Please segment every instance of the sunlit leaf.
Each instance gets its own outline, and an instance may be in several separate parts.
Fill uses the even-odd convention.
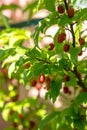
[[[58,95],[59,95],[62,83],[62,82],[58,80],[58,81],[53,80],[51,83],[51,87],[49,93],[49,95],[53,102],[55,102]]]
[[[40,123],[38,127],[38,130],[43,130],[45,125],[51,120],[55,117],[57,116],[58,112],[52,112],[52,113],[45,117]]]
[[[46,9],[50,11],[54,11],[55,9],[55,1],[57,0],[44,0],[45,5]]]

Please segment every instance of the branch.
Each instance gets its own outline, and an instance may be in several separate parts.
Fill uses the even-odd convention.
[[[65,3],[66,12],[68,9],[68,4],[66,0],[64,0],[64,5]]]
[[[83,32],[84,33],[86,30],[87,32],[87,28],[81,31],[81,36]]]
[[[74,48],[75,46],[75,35],[73,27],[73,23],[71,24],[70,25],[71,32],[72,34],[73,44],[72,44]],[[68,11],[68,5],[67,0],[64,0],[64,4],[65,4],[66,11]]]
[[[87,111],[87,106],[83,104],[79,105],[84,109],[86,109]]]
[[[73,26],[73,24],[70,24],[71,31],[72,35],[73,42],[72,46],[73,45],[74,48],[75,46],[75,36]]]
[[[39,22],[40,21],[44,19],[45,18],[41,18],[39,19],[33,19],[29,21],[25,21],[17,23],[10,24],[10,27],[13,28],[19,28],[31,26],[37,25]],[[0,26],[0,30],[6,29],[6,27],[4,26]]]
[[[36,60],[49,64],[51,64],[51,62],[43,59],[37,58],[36,59]]]
[[[77,82],[80,87],[87,91],[87,89],[85,85],[82,81],[82,80],[77,71],[77,68],[75,66],[73,71],[72,71],[75,75],[78,80],[78,82]]]
[[[64,29],[69,31],[70,32],[72,31],[68,28],[64,27]]]
[[[77,82],[79,86],[85,90],[87,90],[87,89],[80,76],[79,75],[76,67],[75,66],[73,71],[72,71],[75,75],[78,80]],[[71,23],[73,24],[70,24],[70,28],[72,36],[73,41],[73,45],[72,43],[73,47],[75,47],[75,35],[73,25],[75,24]],[[64,0],[64,4],[65,4],[66,11],[68,11],[69,3],[67,3],[67,0]]]

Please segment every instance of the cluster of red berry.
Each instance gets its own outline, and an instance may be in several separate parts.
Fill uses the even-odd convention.
[[[19,118],[21,122],[23,122],[25,118],[25,115],[21,113],[18,113],[12,109],[9,111],[9,117],[13,116],[14,114],[15,116],[15,112],[17,114],[18,118],[18,120]],[[36,124],[34,120],[30,120],[29,123],[29,128],[33,128],[37,125]],[[20,125],[19,122],[15,121],[13,121],[12,124],[13,127],[16,128]]]
[[[69,18],[72,18],[74,15],[74,8],[70,7],[71,8],[67,9],[67,13]],[[65,11],[64,5],[59,5],[57,8],[58,12],[61,14],[63,14]]]
[[[68,7],[70,8],[66,9],[66,12],[69,18],[73,18],[75,13],[75,11],[73,7]],[[66,38],[66,35],[64,31],[63,33],[62,33],[58,35],[58,40],[57,38],[58,43],[62,43]],[[64,5],[59,5],[57,8],[57,9],[59,13],[59,14],[63,14],[65,12],[65,8]],[[64,50],[63,48],[64,52],[68,52],[70,48],[70,47],[69,43],[65,43],[64,46]],[[84,45],[85,42],[84,39],[85,38],[79,37],[78,41],[80,45]],[[82,50],[79,54],[80,57],[82,54]]]
[[[68,86],[65,85],[63,88],[63,92],[66,94],[71,94],[71,91],[70,91]],[[69,81],[70,80],[70,76],[67,74],[65,74],[64,77],[64,81],[65,83]]]
[[[44,75],[45,74],[40,74],[42,75],[39,75],[37,80],[35,79],[31,80],[31,81],[30,85],[37,88],[39,90],[40,90],[42,85],[44,84],[42,83],[46,83],[46,87],[45,87],[48,91],[50,87],[50,78],[49,77]]]

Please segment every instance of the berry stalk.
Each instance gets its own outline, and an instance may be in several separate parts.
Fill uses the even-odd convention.
[[[75,32],[74,34],[73,24],[70,24],[70,30],[72,31],[70,31],[72,34],[72,39],[73,41],[72,46],[75,47]],[[68,10],[69,6],[66,0],[64,0],[65,7],[68,14]]]

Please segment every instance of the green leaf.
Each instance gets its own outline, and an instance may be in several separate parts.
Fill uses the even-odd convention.
[[[87,74],[87,60],[83,60],[78,63],[78,67],[77,68],[79,72]]]
[[[3,67],[7,64],[14,62],[15,62],[19,59],[20,55],[17,54],[13,56],[12,54],[12,57],[9,53],[10,56],[9,56],[3,61],[2,66]]]
[[[9,46],[11,47],[16,46],[22,44],[24,40],[29,40],[30,36],[30,32],[26,30],[22,29],[21,28],[21,32],[19,29],[16,29],[10,33],[9,34]]]
[[[56,17],[58,16],[57,11],[56,11],[52,13],[47,17],[40,21],[39,27],[41,32],[44,33],[45,33],[48,28],[55,24],[57,24],[58,21]]]
[[[71,0],[71,3],[75,6],[73,7],[80,8],[86,8],[87,6],[87,0]]]
[[[45,6],[46,9],[52,12],[55,10],[55,1],[57,0],[44,0]]]
[[[84,21],[82,20],[87,20],[87,14],[84,13],[87,12],[87,8],[83,8],[85,9],[78,10],[77,13],[76,11],[73,18],[69,18],[67,14],[65,14],[62,16],[60,18],[58,25],[61,26],[65,26],[69,24],[72,24],[73,21],[78,21],[78,23]]]
[[[3,129],[6,130],[13,130],[13,126],[12,128],[8,127],[7,127]]]
[[[67,108],[62,111],[61,112],[61,116],[65,117],[74,115],[75,117],[75,111],[74,113],[73,105],[72,105],[68,108]]]
[[[81,49],[76,47],[74,48],[75,47],[71,47],[69,51],[70,53],[70,55],[71,61],[75,64],[79,63],[78,62],[78,55]]]
[[[25,12],[26,11],[30,9],[31,9],[35,8],[38,3],[38,0],[37,0],[33,2],[28,4],[24,9],[23,11]]]
[[[11,47],[15,46],[20,45],[20,42],[22,44],[24,40],[29,40],[30,36],[30,31],[29,31],[22,29],[21,30],[17,29],[9,28],[10,29],[3,30],[0,35],[0,44],[7,44]]]
[[[9,4],[11,5],[2,4],[4,5],[0,6],[0,11],[7,9],[11,9],[15,11],[16,9],[20,8],[20,6],[16,4]]]
[[[38,46],[38,41],[40,30],[40,28],[38,26],[35,30],[35,32],[33,36],[35,45]]]
[[[14,62],[9,66],[8,73],[8,77],[11,78],[11,76],[15,69],[15,62]]]
[[[80,93],[76,98],[74,102],[74,107],[76,111],[78,107],[78,106],[82,104],[83,103],[87,102],[87,92],[82,92],[84,93]]]
[[[42,109],[39,109],[36,113],[36,115],[42,118],[46,115],[46,110]]]
[[[84,130],[84,125],[81,119],[79,118],[74,120],[74,124],[78,129],[79,130]]]
[[[3,119],[6,121],[8,121],[9,116],[8,118],[9,113],[9,109],[10,107],[14,107],[14,103],[9,103],[5,105],[3,110],[1,114],[2,114]]]
[[[11,49],[5,49],[7,50],[1,49],[0,50],[0,61],[2,61],[8,57],[10,55],[14,53],[14,48],[9,48]]]
[[[60,19],[59,23],[57,24],[60,26],[64,26],[72,23],[72,22],[74,18],[69,18],[68,15],[64,14]]]
[[[23,80],[25,84],[27,81],[26,74],[27,76],[27,70],[24,70],[23,73]]]
[[[8,21],[8,18],[1,13],[0,12],[0,16],[2,20],[2,21],[6,28],[10,28]]]
[[[70,80],[67,82],[66,83],[67,86],[73,86],[77,85],[77,80],[75,76],[76,75],[70,72],[69,75],[70,76]]]
[[[49,95],[53,102],[55,102],[56,99],[60,92],[61,87],[62,85],[62,81],[60,81],[52,80],[51,85],[50,83],[51,89],[50,87]]]
[[[75,34],[76,38],[75,36],[76,44],[78,43],[79,36],[80,38],[80,33],[79,33],[82,29],[82,23],[78,22],[80,23],[77,23],[75,30]]]
[[[29,80],[34,77],[38,76],[40,74],[45,70],[41,69],[43,68],[43,62],[35,62],[34,65],[32,65],[28,73],[27,72],[27,77],[25,77]]]
[[[59,68],[62,69],[69,70],[70,69],[72,65],[68,58],[67,58],[63,57],[65,58],[60,58],[59,63]]]
[[[87,8],[83,8],[85,9],[81,9],[81,11],[80,11],[78,16],[80,17],[78,18],[82,20],[80,21],[87,20],[87,14],[85,13],[87,10]]]
[[[57,54],[62,55],[63,51],[63,48],[64,44],[62,44],[64,43],[60,44],[57,42],[58,34],[60,30],[58,30],[54,37],[54,41],[56,52]]]
[[[52,113],[45,117],[40,123],[38,127],[38,130],[43,130],[45,125],[50,121],[57,116],[58,112],[52,112]]]

